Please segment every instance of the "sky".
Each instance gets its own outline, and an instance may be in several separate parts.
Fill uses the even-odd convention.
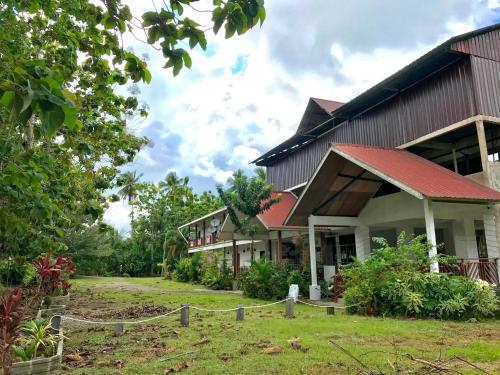
[[[174,79],[171,70],[163,68],[165,61],[160,52],[126,34],[124,40],[125,47],[145,56],[153,77],[150,85],[138,84],[139,100],[149,106],[149,115],[144,121],[131,123],[129,131],[139,136],[145,136],[151,141],[124,170],[134,170],[143,174],[142,181],[159,182],[172,170],[181,176],[188,176],[196,192],[215,189],[216,183],[225,183],[237,168],[251,173],[254,167],[250,162],[295,133],[310,96],[346,102],[369,88],[452,36],[500,21],[500,0],[270,0],[266,0],[267,18],[262,27],[256,27],[244,35],[225,40],[223,34],[215,36],[212,31],[207,31],[208,45],[206,52],[198,48],[191,52],[193,67],[184,70]],[[106,210],[104,219],[124,234],[129,230],[129,208],[126,202],[115,202]],[[136,17],[153,8],[153,1],[124,0]],[[211,25],[209,13],[197,12],[187,9],[185,14],[207,28]],[[195,7],[199,10],[209,9],[213,0],[200,0]],[[155,0],[159,9],[162,2]]]

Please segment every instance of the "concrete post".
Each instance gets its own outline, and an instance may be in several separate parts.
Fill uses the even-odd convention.
[[[368,226],[357,226],[355,229],[355,239],[356,253],[356,257],[361,260],[365,259],[370,256],[371,251],[370,248],[370,234]]]
[[[288,318],[293,318],[294,316],[294,302],[293,298],[288,298],[286,301],[286,305],[285,316]]]
[[[189,325],[189,304],[183,304],[181,305],[182,309],[180,310],[181,316],[181,325],[184,327],[188,327]]]
[[[426,234],[428,242],[431,244],[431,248],[429,250],[429,257],[432,259],[430,268],[430,272],[439,272],[439,266],[436,258],[437,256],[437,247],[435,229],[434,215],[432,205],[432,201],[428,199],[424,199],[424,215],[426,227]]]
[[[236,320],[239,321],[243,321],[244,319],[244,310],[243,305],[238,305],[238,309],[236,311]]]

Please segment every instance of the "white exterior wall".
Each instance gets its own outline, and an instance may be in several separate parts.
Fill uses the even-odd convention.
[[[444,239],[445,245],[449,248],[454,247],[457,258],[477,258],[478,256],[474,223],[475,220],[485,221],[485,231],[489,248],[499,249],[496,245],[496,229],[495,216],[486,205],[474,204],[433,202],[433,210],[436,227],[444,230],[445,234]],[[417,227],[425,227],[423,202],[405,192],[398,193],[371,199],[359,215],[360,220],[367,228],[372,226],[379,227],[396,228],[398,236],[401,230],[410,233]],[[364,242],[366,235],[358,230],[358,236],[356,236],[356,247],[361,246],[360,255],[366,256],[366,246]],[[492,253],[489,257],[496,257]]]
[[[370,256],[371,250],[371,244],[369,226],[357,226],[354,232],[355,236],[356,256],[359,259],[363,260]]]

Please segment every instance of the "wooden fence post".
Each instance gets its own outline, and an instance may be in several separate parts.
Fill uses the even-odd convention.
[[[286,301],[286,307],[285,316],[288,318],[293,318],[294,316],[294,302],[293,298],[288,298]]]
[[[237,321],[241,321],[244,320],[244,310],[243,305],[238,305],[238,307],[236,311],[236,319]]]
[[[181,313],[181,325],[185,327],[188,327],[189,325],[189,304],[182,304],[181,307],[182,307],[180,311]]]

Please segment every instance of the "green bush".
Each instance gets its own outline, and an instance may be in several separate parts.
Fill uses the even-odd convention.
[[[202,280],[202,284],[212,289],[218,290],[227,289],[231,287],[232,279],[232,272],[230,268],[227,263],[225,258],[219,266],[218,258],[215,256],[213,257],[207,257],[206,262],[204,266]]]
[[[430,260],[428,256],[429,245],[421,237],[417,237],[410,241],[405,241],[404,234],[399,237],[397,247],[391,247],[385,241],[377,239],[383,247],[374,251],[370,257],[363,261],[357,260],[349,267],[341,271],[347,288],[343,296],[349,312],[362,314],[423,317],[431,317],[443,319],[477,319],[493,316],[500,306],[492,286],[484,282],[429,272]]]
[[[18,285],[28,286],[34,282],[37,278],[37,274],[34,266],[23,257],[15,257],[10,260],[6,259],[0,261],[0,281],[7,286]]]
[[[238,286],[243,292],[245,296],[263,299],[278,299],[285,298],[288,293],[288,289],[289,285],[288,280],[288,271],[286,266],[279,266],[269,261],[263,259],[258,261],[253,261],[249,269],[241,272],[238,276]]]
[[[187,282],[191,281],[191,258],[188,257],[180,259],[177,263],[174,271],[172,276],[174,280],[182,282]]]
[[[308,297],[309,295],[309,278],[306,278],[303,272],[297,270],[293,270],[288,274],[287,281],[288,285],[297,284],[299,287],[299,291],[302,296]]]

